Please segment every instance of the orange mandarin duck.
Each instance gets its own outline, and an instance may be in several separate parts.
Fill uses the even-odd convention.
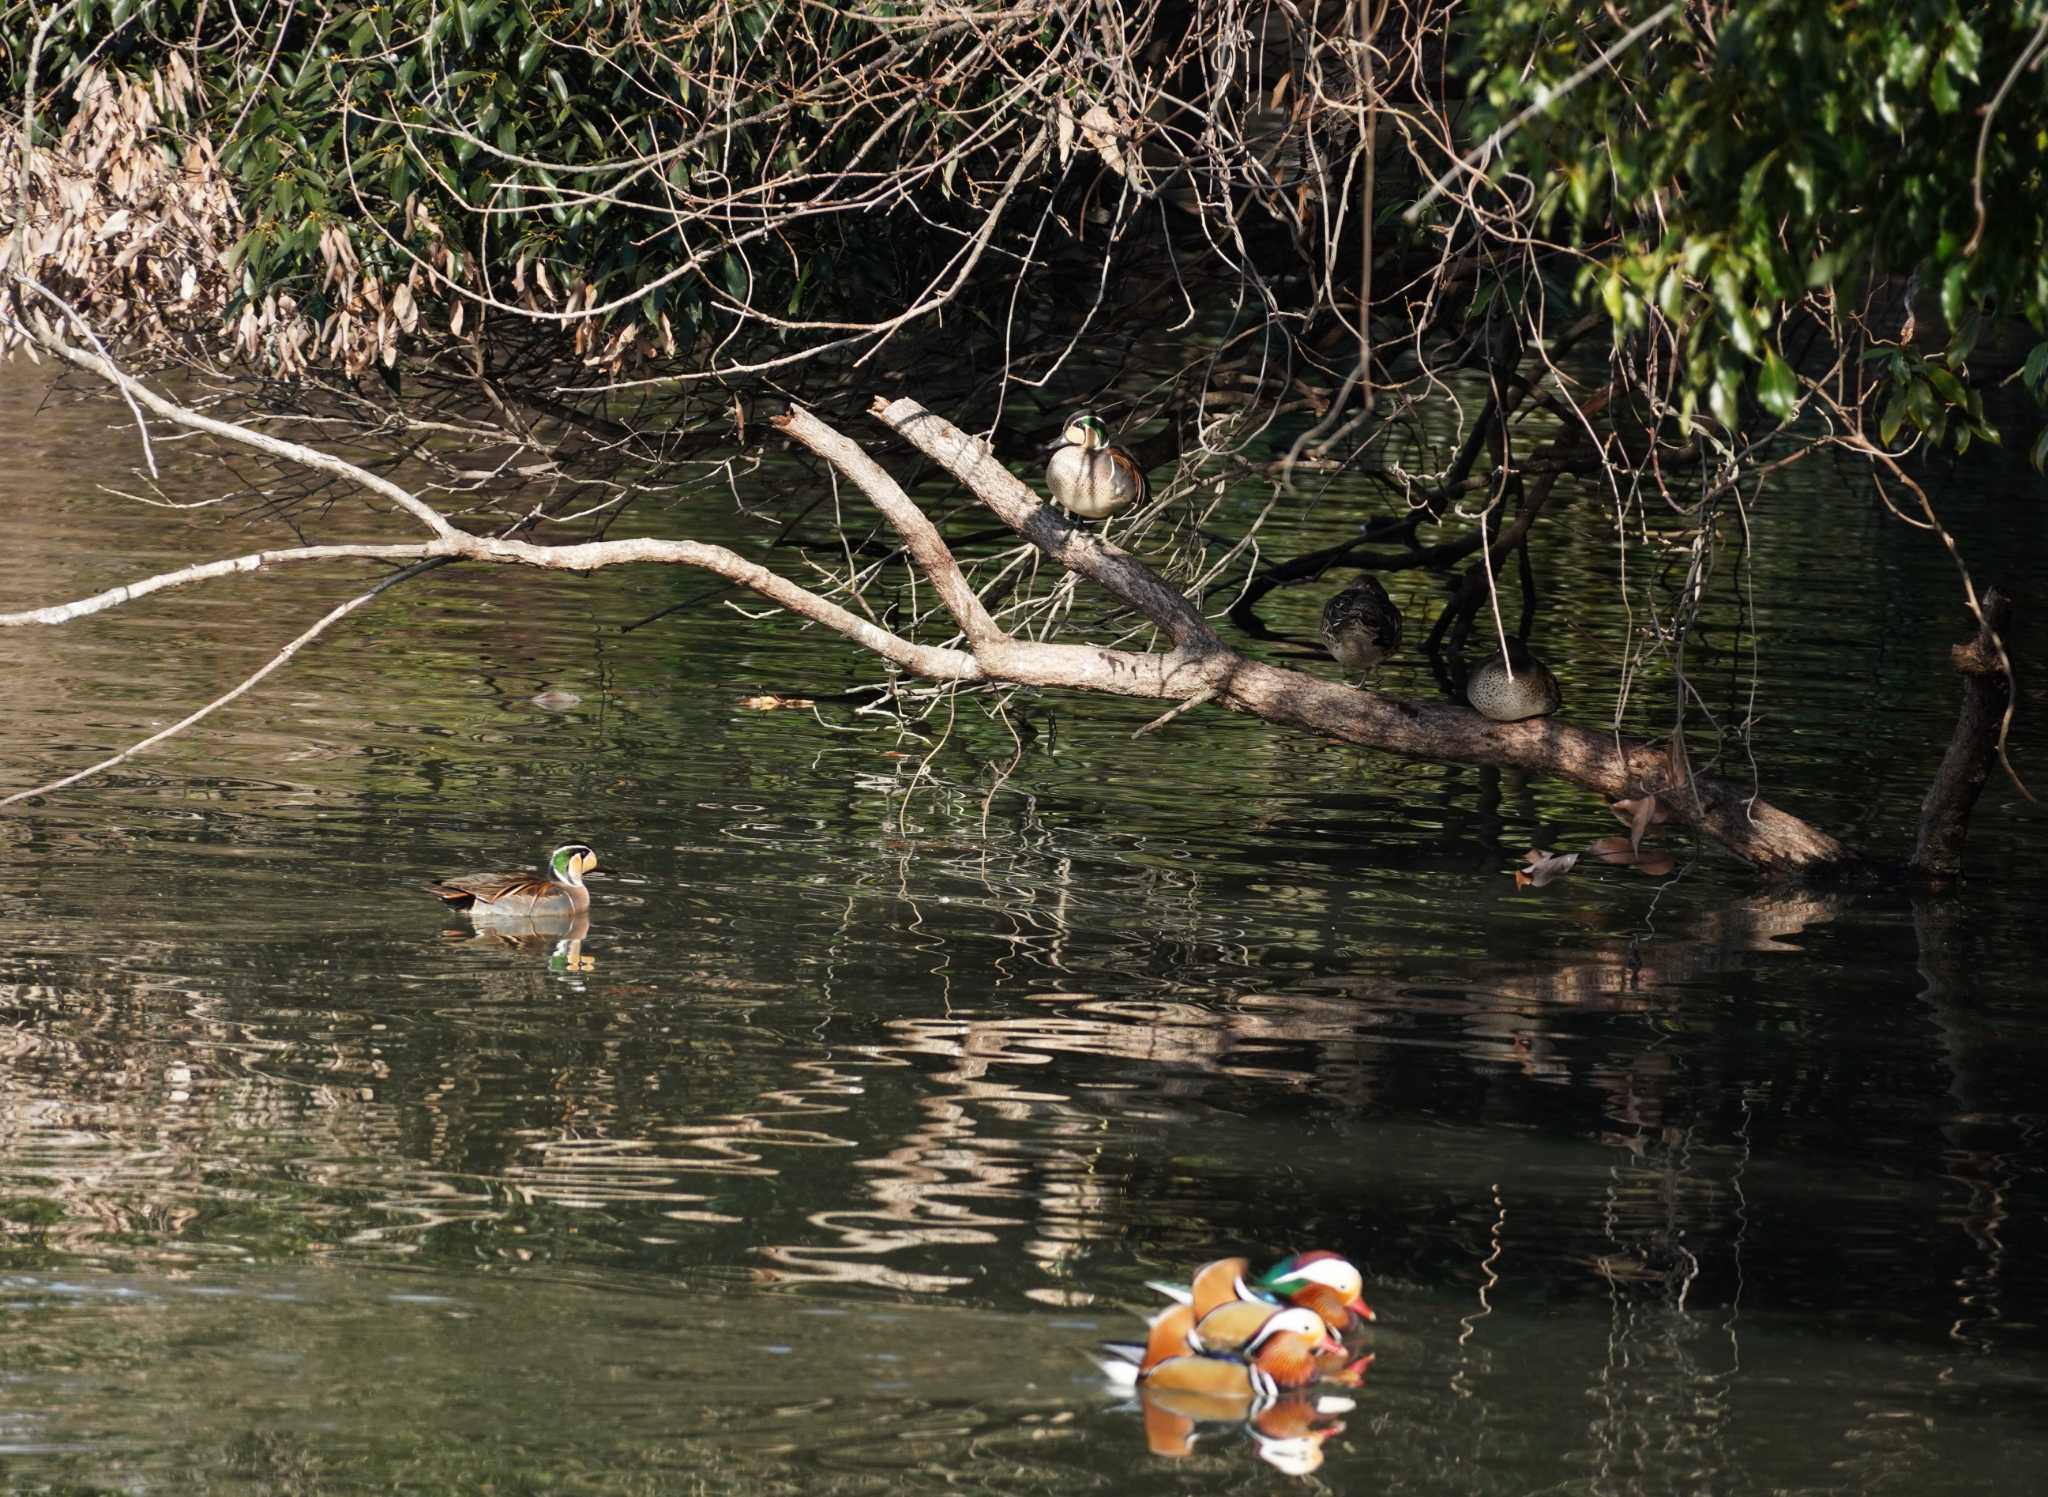
[[[1249,1284],[1253,1290],[1278,1302],[1315,1308],[1335,1334],[1343,1336],[1376,1319],[1376,1314],[1362,1298],[1363,1280],[1360,1271],[1343,1257],[1329,1251],[1312,1251],[1284,1259]]]
[[[1375,1313],[1362,1298],[1363,1277],[1355,1266],[1335,1253],[1315,1250],[1282,1260],[1255,1279],[1247,1278],[1249,1263],[1243,1258],[1220,1259],[1202,1267],[1188,1287],[1154,1281],[1147,1285],[1177,1302],[1193,1306],[1198,1319],[1231,1299],[1314,1308],[1335,1335],[1344,1336],[1377,1319]]]
[[[1102,1370],[1117,1386],[1266,1402],[1282,1391],[1310,1386],[1319,1376],[1317,1356],[1333,1338],[1315,1311],[1298,1307],[1272,1308],[1249,1334],[1238,1337],[1245,1326],[1234,1313],[1229,1324],[1216,1326],[1213,1339],[1196,1340],[1198,1327],[1193,1304],[1173,1306],[1153,1319],[1145,1346],[1108,1342]]]

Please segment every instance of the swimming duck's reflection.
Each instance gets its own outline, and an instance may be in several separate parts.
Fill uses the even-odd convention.
[[[1239,1427],[1252,1441],[1259,1457],[1289,1475],[1306,1475],[1318,1469],[1324,1461],[1324,1442],[1346,1429],[1338,1415],[1354,1407],[1351,1399],[1308,1392],[1290,1393],[1262,1401],[1247,1394],[1223,1394],[1143,1386],[1138,1391],[1148,1449],[1154,1456],[1176,1460],[1191,1455],[1203,1433],[1202,1424]]]
[[[440,933],[445,941],[493,950],[511,950],[527,956],[546,956],[549,970],[564,972],[588,972],[596,969],[595,957],[582,949],[591,927],[587,911],[555,916],[538,916],[480,924],[473,928],[447,928]]]

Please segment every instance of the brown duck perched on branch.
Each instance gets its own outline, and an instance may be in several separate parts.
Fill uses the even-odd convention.
[[[1403,615],[1378,579],[1368,574],[1328,600],[1322,614],[1320,632],[1333,657],[1349,672],[1363,678],[1401,645]]]
[[[426,886],[450,908],[467,911],[476,921],[505,920],[520,921],[543,917],[563,917],[587,913],[591,901],[583,879],[586,874],[601,871],[596,853],[585,844],[570,844],[555,849],[547,860],[553,879],[525,874],[482,874],[445,879]]]
[[[1106,425],[1089,410],[1070,416],[1052,452],[1045,475],[1054,500],[1071,514],[1086,519],[1100,519],[1149,497],[1149,484],[1144,470],[1127,450],[1110,445]]]
[[[1498,652],[1470,673],[1466,686],[1466,699],[1472,708],[1494,721],[1512,722],[1551,715],[1561,707],[1561,692],[1556,678],[1535,654],[1518,640],[1509,640],[1505,652]]]

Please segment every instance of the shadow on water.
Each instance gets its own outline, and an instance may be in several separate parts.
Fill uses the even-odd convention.
[[[1145,1283],[1225,1252],[1335,1248],[1364,1265],[1379,1316],[1371,1371],[1325,1449],[1320,1480],[1463,1491],[2023,1489],[2041,1458],[2043,1204],[2038,823],[1994,785],[1982,820],[1983,881],[1942,902],[1766,891],[1690,848],[1670,881],[1591,865],[1540,891],[1505,877],[1527,847],[1577,847],[1615,827],[1604,808],[1550,782],[1385,760],[1217,715],[1133,744],[1140,707],[1042,700],[1024,745],[966,712],[943,744],[834,698],[864,667],[784,621],[688,612],[619,638],[691,579],[623,573],[570,584],[452,572],[394,596],[197,737],[0,823],[0,1265],[10,1331],[0,1426],[10,1485],[43,1488],[1162,1491],[1281,1482],[1238,1426],[1204,1425],[1185,1456],[1148,1455],[1148,1424],[1091,1369],[1091,1343],[1131,1333]],[[1945,732],[1942,566],[1842,496],[1812,533],[1832,568],[1892,578],[1768,636],[1766,784],[1803,810],[1886,835],[1903,826]],[[14,780],[70,767],[222,688],[352,583],[244,578],[39,634],[0,632],[0,673],[38,708],[0,723]],[[185,555],[248,550],[246,534],[73,492],[91,466],[78,412],[57,413],[15,482],[59,496],[23,513],[0,607],[77,594]],[[605,861],[587,930],[454,931],[419,884],[453,869],[530,861],[573,835]],[[1598,667],[1626,622],[1589,608],[1554,643],[1569,699],[1598,721]],[[1875,666],[1918,618],[1926,670]],[[753,711],[744,696],[802,687],[817,711]],[[1319,601],[1301,593],[1266,609],[1299,634]],[[1604,586],[1592,543],[1555,569]],[[1426,691],[1421,666],[1394,663],[1387,689]],[[1602,534],[1592,513],[1563,517],[1560,536]]]

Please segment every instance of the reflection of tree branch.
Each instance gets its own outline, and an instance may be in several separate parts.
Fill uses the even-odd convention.
[[[444,564],[451,558],[436,557],[418,563],[383,579],[366,591],[335,607],[276,653],[265,664],[227,692],[168,727],[95,764],[54,781],[0,798],[1,807],[59,790],[125,762],[136,755],[180,733],[247,693],[330,627],[392,587]]]

